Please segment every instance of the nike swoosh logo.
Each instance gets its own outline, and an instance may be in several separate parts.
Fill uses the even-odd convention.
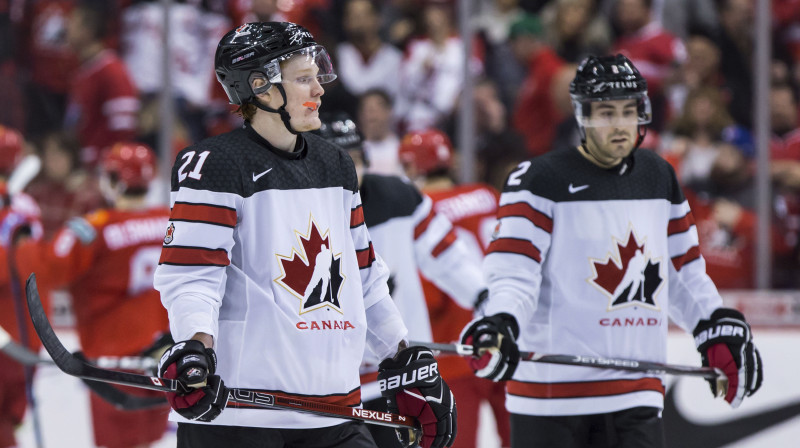
[[[800,415],[800,401],[798,401],[756,414],[747,416],[716,424],[697,424],[688,420],[680,411],[675,402],[675,386],[676,382],[667,392],[665,399],[663,415],[665,430],[668,435],[668,446],[686,448],[719,448],[728,445]]]
[[[269,169],[257,175],[254,172],[253,175],[253,181],[255,182],[260,178],[272,170],[272,168],[269,168]]]
[[[568,187],[569,193],[573,194],[586,189],[589,188],[589,184],[576,187],[575,188],[571,182]]]

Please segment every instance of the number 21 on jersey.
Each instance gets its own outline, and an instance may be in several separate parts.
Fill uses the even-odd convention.
[[[198,159],[193,169],[187,173],[185,172],[188,166],[193,160],[195,155],[195,151],[190,151],[181,156],[184,161],[178,171],[178,179],[180,183],[188,177],[196,180],[200,180],[202,176],[200,172],[210,152],[211,151],[203,151],[198,155]]]

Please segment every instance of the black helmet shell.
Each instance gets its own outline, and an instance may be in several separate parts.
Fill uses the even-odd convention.
[[[340,146],[346,150],[357,150],[361,149],[362,138],[356,127],[355,123],[347,113],[342,112],[321,113],[320,119],[322,124],[319,129],[312,131],[327,140]]]
[[[255,22],[242,25],[226,34],[219,43],[215,55],[215,71],[218,80],[222,85],[232,104],[241,105],[249,101],[258,93],[265,91],[269,86],[255,93],[250,85],[250,77],[253,72],[261,73],[268,79],[265,66],[281,57],[301,49],[318,45],[310,32],[302,26],[289,22]]]
[[[647,81],[629,59],[620,53],[614,56],[590,56],[583,60],[577,70],[576,75],[569,87],[570,94],[574,100],[583,101],[595,101],[634,98],[647,94]]]

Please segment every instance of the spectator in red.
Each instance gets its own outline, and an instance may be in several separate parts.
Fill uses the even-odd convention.
[[[686,61],[686,50],[681,40],[668,32],[657,22],[652,19],[652,0],[617,0],[614,13],[614,21],[620,33],[612,49],[612,53],[622,53],[632,61],[646,79],[653,109],[653,120],[649,127],[659,132],[663,129],[669,117],[665,93],[665,87],[676,79],[679,67]]]
[[[28,81],[25,87],[25,96],[28,102],[37,106],[28,108],[25,130],[27,135],[40,135],[45,132],[59,128],[64,118],[70,82],[78,66],[78,60],[65,39],[68,19],[77,0],[34,0],[24,2],[24,10],[19,35],[19,41],[17,57],[20,65],[27,73]]]
[[[552,87],[554,86],[553,80],[566,65],[553,50],[543,43],[543,29],[538,16],[525,15],[513,24],[510,31],[510,41],[515,58],[527,67],[528,73],[518,93],[512,120],[513,128],[524,136],[528,152],[532,155],[540,155],[550,150],[557,126],[567,117],[557,107]]]
[[[771,160],[791,160],[800,162],[800,128],[798,128],[798,104],[796,94],[789,84],[781,83],[772,85],[770,93],[770,111],[772,134],[770,145]]]
[[[39,155],[42,161],[40,172],[23,190],[36,200],[41,210],[45,238],[51,238],[67,220],[73,217],[88,213],[104,205],[104,201],[95,177],[82,168],[79,157],[80,147],[76,141],[63,132],[57,132],[46,135],[39,148]]]
[[[16,30],[15,15],[10,1],[0,1],[0,104],[5,105],[0,111],[0,124],[17,129],[24,129],[25,121],[24,95],[21,88],[22,84],[20,72],[18,64],[14,57],[19,44],[16,38]]]
[[[109,16],[100,4],[81,3],[70,14],[67,26],[66,40],[78,56],[81,64],[72,83],[69,96],[69,102],[65,123],[67,129],[76,133],[82,147],[81,154],[81,162],[91,168],[96,164],[101,150],[119,141],[132,140],[136,134],[140,104],[137,91],[123,63],[114,50],[106,48],[104,40],[108,30]]]
[[[731,145],[722,144],[708,179],[703,182],[695,182],[686,189],[697,227],[701,253],[705,259],[708,274],[720,288],[755,288],[755,261],[756,216],[754,212],[756,200],[753,170],[739,149]],[[773,259],[773,287],[786,287],[786,270],[796,269],[797,262],[791,258],[797,230],[795,225],[798,209],[784,210],[780,204],[786,204],[779,176],[773,175],[773,179],[777,181],[772,203],[777,205],[773,208],[773,225],[771,231]]]

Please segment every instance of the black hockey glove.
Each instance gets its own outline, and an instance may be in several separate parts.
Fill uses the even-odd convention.
[[[519,328],[515,318],[511,314],[501,313],[476,320],[466,327],[461,336],[462,344],[473,345],[473,354],[468,363],[473,370],[476,376],[489,379],[496,382],[510,379],[516,369],[520,359],[520,353],[516,341],[519,334]]]
[[[167,392],[167,398],[172,408],[185,418],[198,421],[209,422],[218,416],[227,405],[228,391],[220,377],[214,374],[216,367],[216,356],[213,350],[204,346],[202,342],[194,340],[188,340],[177,343],[164,353],[159,364],[159,376],[178,381],[179,388],[178,392]]]
[[[382,396],[386,398],[389,412],[415,417],[421,425],[423,434],[420,444],[423,448],[440,448],[452,446],[456,436],[457,411],[453,394],[438,373],[438,365],[429,349],[422,347],[410,347],[401,351],[394,357],[382,361],[379,366],[378,380]],[[398,430],[397,434],[403,446],[410,446],[410,432]]]
[[[709,320],[701,320],[693,332],[697,349],[701,353],[703,366],[719,368],[724,372],[728,379],[728,391],[718,391],[716,381],[709,380],[712,392],[716,396],[721,393],[725,393],[725,400],[734,408],[738,407],[744,398],[753,394],[760,388],[763,377],[763,372],[760,354],[753,343],[750,327],[746,322],[743,315],[739,311],[728,308],[719,308],[713,312]]]

